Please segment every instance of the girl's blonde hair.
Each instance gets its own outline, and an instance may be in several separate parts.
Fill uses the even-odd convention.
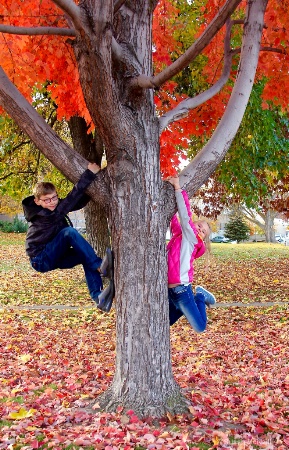
[[[206,247],[207,250],[210,256],[211,253],[211,245],[210,236],[212,231],[210,225],[206,220],[205,222],[207,223],[209,230],[208,236],[207,234],[204,240]]]
[[[209,268],[210,260],[212,254],[211,251],[211,245],[210,236],[212,231],[211,228],[210,224],[204,219],[199,220],[195,221],[195,223],[202,222],[207,224],[209,232],[208,233],[205,237],[204,240],[205,248],[206,246],[206,251],[204,255],[205,259],[205,266],[206,272]]]
[[[196,223],[205,223],[207,226],[209,231],[207,235],[205,236],[204,241],[204,242],[209,253],[211,252],[211,244],[210,240],[211,230],[212,232],[210,224],[205,219],[201,219],[193,222]]]

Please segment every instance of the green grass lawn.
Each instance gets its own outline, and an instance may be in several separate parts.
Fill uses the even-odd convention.
[[[25,238],[26,234],[24,233],[6,233],[0,232],[0,246],[15,245],[19,245],[23,246],[25,241]]]
[[[202,285],[214,293],[218,302],[224,303],[239,302],[247,303],[258,302],[280,302],[289,301],[289,247],[281,244],[252,243],[244,244],[212,244],[212,252],[208,261],[204,257],[197,260],[195,264],[194,284]],[[84,278],[82,267],[80,266],[70,270],[58,270],[43,274],[35,272],[30,266],[28,258],[24,252],[25,234],[10,234],[0,233],[0,304],[9,305],[37,304],[52,305],[61,304],[75,306],[92,306]]]
[[[262,243],[255,243],[225,244],[221,244],[211,243],[212,250],[212,254],[216,257],[223,260],[232,259],[238,260],[255,259],[263,259],[267,258],[274,259],[285,258],[289,258],[289,246],[285,246],[284,244]]]

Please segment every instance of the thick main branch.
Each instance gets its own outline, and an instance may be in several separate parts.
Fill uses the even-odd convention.
[[[87,168],[87,161],[60,138],[54,131],[21,94],[9,79],[0,66],[0,105],[4,107],[7,112],[19,126],[30,138],[39,149],[53,165],[59,169],[68,179],[74,183],[78,180],[83,170]],[[103,174],[102,170],[97,178],[98,186],[98,200],[106,201],[109,197],[105,189],[105,185],[102,180]],[[87,191],[96,199],[95,190],[92,188]]]

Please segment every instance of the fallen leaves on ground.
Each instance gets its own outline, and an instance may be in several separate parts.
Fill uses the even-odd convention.
[[[254,449],[285,450],[289,444],[289,352],[288,348],[289,328],[288,308],[277,306],[264,309],[245,308],[209,309],[209,324],[206,333],[196,335],[183,318],[171,328],[172,356],[175,377],[192,403],[190,414],[164,418],[158,421],[141,421],[131,412],[118,411],[114,414],[93,412],[85,407],[109,386],[113,376],[115,352],[114,312],[107,316],[95,310],[69,311],[2,311],[0,317],[1,368],[0,377],[0,449],[7,449],[94,449],[111,450],[148,449],[153,450],[201,448],[206,449]]]
[[[196,262],[195,275],[195,283],[203,285],[214,293],[218,302],[224,303],[239,302],[245,303],[262,302],[284,302],[289,301],[289,247],[278,244],[241,244],[233,246],[229,244],[216,244],[213,248],[213,253],[207,269],[204,258],[200,258]]]
[[[244,308],[214,308],[209,310],[208,330],[198,336],[183,318],[171,328],[172,359],[175,378],[191,403],[190,414],[173,417],[169,415],[162,420],[139,420],[132,411],[125,412],[120,409],[113,415],[86,407],[108,388],[114,373],[115,345],[115,322],[114,310],[108,316],[95,309],[34,311],[13,309],[0,311],[0,449],[17,450],[45,449],[64,450],[80,449],[89,450],[154,450],[223,449],[250,450],[254,449],[285,450],[289,447],[289,328],[288,307],[282,306],[255,308],[248,306]],[[207,272],[202,261],[196,269],[197,282],[211,289],[221,302],[288,301],[288,249],[276,246],[264,247],[267,259],[260,257],[258,247],[224,247],[218,249]],[[86,306],[91,305],[81,267],[68,271],[57,271],[39,275],[29,267],[21,239],[15,237],[6,245],[0,246],[1,265],[0,278],[0,298],[2,305],[63,305]]]

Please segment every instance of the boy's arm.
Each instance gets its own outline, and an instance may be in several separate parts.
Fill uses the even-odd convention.
[[[84,171],[79,180],[75,185],[71,191],[59,204],[57,208],[56,212],[62,214],[67,214],[72,211],[77,210],[82,208],[89,202],[90,198],[85,192],[88,186],[94,181],[96,174],[100,171],[100,167],[97,165],[89,162],[88,167],[89,168]]]
[[[88,165],[88,169],[94,173],[95,174],[97,174],[101,169],[101,167],[95,163],[91,163],[91,161]]]

